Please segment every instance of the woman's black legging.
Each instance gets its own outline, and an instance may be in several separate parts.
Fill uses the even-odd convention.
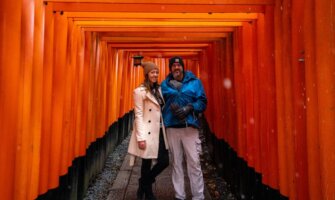
[[[163,137],[163,133],[162,129],[160,129],[159,140],[159,146],[157,162],[151,169],[152,159],[142,159],[141,174],[141,180],[146,184],[150,184],[154,182],[157,175],[159,175],[164,169],[168,167],[169,163],[169,158],[168,151],[165,146],[164,138]]]

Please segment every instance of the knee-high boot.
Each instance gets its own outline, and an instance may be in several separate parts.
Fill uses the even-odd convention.
[[[145,200],[156,200],[156,198],[153,193],[152,186],[152,185],[154,181],[149,181],[145,183],[144,186]]]
[[[145,194],[145,200],[156,200],[156,198],[153,193],[152,188],[152,184],[148,184],[150,185],[145,185],[145,190],[144,188]]]
[[[140,179],[139,180],[139,184],[137,192],[137,200],[143,200],[144,199],[144,195],[145,193],[143,181]]]

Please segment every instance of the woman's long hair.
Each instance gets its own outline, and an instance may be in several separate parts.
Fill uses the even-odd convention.
[[[145,78],[142,84],[144,86],[146,90],[146,92],[152,92],[150,91],[154,88],[158,88],[159,86],[158,82],[156,82],[153,84],[153,88],[151,88],[150,83],[150,81],[148,77],[148,73],[147,75],[146,73]]]

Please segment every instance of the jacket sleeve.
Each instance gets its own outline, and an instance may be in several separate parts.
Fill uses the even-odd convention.
[[[140,91],[139,91],[135,89],[133,93],[134,104],[135,124],[135,132],[137,140],[138,141],[143,141],[145,140],[144,136],[144,132],[143,115],[144,108],[143,101],[143,97]]]
[[[200,80],[198,78],[195,85],[196,85],[197,90],[196,91],[196,101],[190,104],[194,107],[193,108],[195,113],[201,113],[206,109],[207,105],[207,98],[202,84]]]

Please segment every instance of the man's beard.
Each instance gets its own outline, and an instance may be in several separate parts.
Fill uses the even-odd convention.
[[[174,71],[172,74],[174,79],[177,80],[181,80],[183,75],[183,70],[177,70],[179,71]]]

